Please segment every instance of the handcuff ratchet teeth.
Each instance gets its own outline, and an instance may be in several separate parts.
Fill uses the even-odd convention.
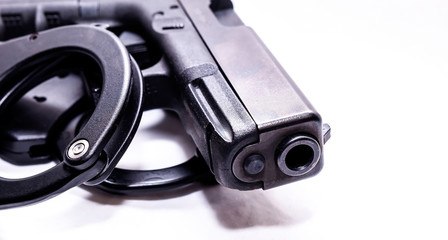
[[[83,65],[86,58],[93,59],[99,67],[102,77],[100,95],[95,108],[89,119],[67,147],[60,162],[55,166],[44,172],[27,178],[13,179],[0,178],[0,208],[9,208],[34,203],[49,198],[78,185],[91,181],[92,184],[100,182],[108,176],[129,143],[135,132],[141,116],[142,81],[138,67],[116,36],[104,29],[85,25],[77,25],[58,28],[0,43],[0,52],[9,58],[0,58],[0,119],[8,117],[3,114],[8,106],[18,100],[24,93],[48,78],[52,74],[67,63],[72,67],[92,67]],[[63,61],[72,57],[78,61]]]

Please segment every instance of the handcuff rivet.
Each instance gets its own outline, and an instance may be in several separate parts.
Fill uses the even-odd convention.
[[[79,140],[78,140],[71,145],[68,150],[67,154],[68,158],[72,159],[73,160],[78,159],[85,155],[89,148],[89,144],[87,140],[83,139]]]

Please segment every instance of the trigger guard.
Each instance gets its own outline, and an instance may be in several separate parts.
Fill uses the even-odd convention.
[[[185,188],[197,182],[215,182],[214,178],[201,156],[194,156],[185,162],[171,167],[153,170],[132,170],[117,168],[115,168],[110,176],[100,184],[96,186],[97,188],[110,193],[121,195],[145,195],[163,193],[169,192]]]

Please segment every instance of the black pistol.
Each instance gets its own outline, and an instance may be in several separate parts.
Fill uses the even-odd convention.
[[[177,113],[184,127],[193,140],[201,156],[219,183],[229,188],[248,190],[259,188],[268,189],[309,177],[318,173],[323,165],[323,146],[330,136],[330,126],[323,124],[319,114],[254,32],[241,21],[234,11],[230,0],[45,0],[38,1],[25,0],[0,0],[0,59],[0,64],[10,57],[2,53],[1,48],[16,41],[34,44],[62,29],[65,34],[82,34],[83,30],[76,26],[88,29],[99,28],[115,35],[126,47],[132,57],[132,76],[141,75],[141,106],[134,111],[143,111],[157,108],[171,110]],[[64,185],[64,190],[89,181],[92,185],[99,184],[110,175],[121,154],[111,154],[102,169]],[[13,137],[0,139],[3,158],[18,156],[22,159],[26,156],[32,158],[27,152],[33,149],[33,143],[27,142],[25,147],[14,152],[7,146],[17,146],[22,138]],[[88,169],[87,164],[76,165],[70,159],[73,149],[90,145],[72,145],[78,142],[74,140],[66,147],[63,162],[79,171]],[[95,144],[111,150],[119,142],[115,139],[113,145]],[[62,190],[56,187],[42,194],[49,195]],[[96,161],[103,156],[99,153],[88,156]],[[43,133],[37,143],[47,142],[47,136]],[[132,134],[122,134],[117,137],[132,139]],[[96,84],[96,91],[105,90],[104,85]],[[107,53],[110,46],[104,44],[100,49]],[[128,145],[124,144],[117,146],[122,153]],[[84,41],[93,42],[99,39],[86,37]],[[8,75],[0,72],[0,81]],[[120,58],[112,58],[104,60],[113,62]],[[123,102],[138,101],[138,97]],[[124,114],[130,110],[116,113]],[[9,101],[0,101],[1,105]],[[139,125],[136,119],[133,125]]]

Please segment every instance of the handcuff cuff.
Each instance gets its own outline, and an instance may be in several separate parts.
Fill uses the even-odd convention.
[[[60,161],[53,167],[39,174],[27,178],[15,179],[0,178],[0,209],[20,206],[35,203],[49,198],[81,184],[97,187],[105,191],[118,194],[147,194],[176,189],[187,186],[203,177],[209,176],[207,167],[198,155],[179,165],[164,169],[152,170],[129,170],[114,168],[129,145],[138,127],[143,109],[143,80],[138,64],[130,55],[117,36],[100,25],[74,25],[60,27],[0,43],[0,52],[9,58],[0,58],[0,122],[7,122],[9,107],[15,103],[28,91],[48,79],[59,74],[64,74],[63,69],[82,71],[95,72],[94,77],[84,77],[88,98],[84,97],[71,107],[65,111],[59,109],[54,119],[59,128],[82,111],[84,104],[95,106],[90,115],[78,129],[73,139],[64,139],[68,143],[60,154],[56,153]],[[18,165],[22,164],[23,156],[16,162],[3,153],[3,158]],[[101,76],[102,82],[98,82],[97,76]],[[32,160],[25,164],[34,164]],[[63,121],[58,117],[64,115]]]

